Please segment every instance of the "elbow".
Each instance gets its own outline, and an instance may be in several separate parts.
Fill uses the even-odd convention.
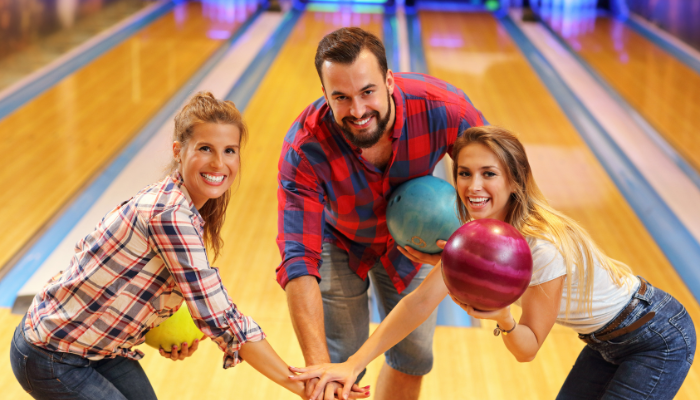
[[[520,363],[528,363],[533,361],[536,357],[536,353],[532,354],[523,354],[515,355],[516,360]]]

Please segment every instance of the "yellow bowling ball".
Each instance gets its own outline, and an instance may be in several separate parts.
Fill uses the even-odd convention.
[[[201,339],[204,335],[197,327],[192,318],[189,310],[186,304],[183,304],[178,311],[169,318],[156,327],[147,332],[145,336],[145,340],[146,344],[157,349],[163,348],[165,351],[170,352],[175,344],[179,350],[182,343],[187,343],[191,347],[196,339]]]

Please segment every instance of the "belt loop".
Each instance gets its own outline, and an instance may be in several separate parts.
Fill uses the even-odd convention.
[[[638,289],[633,296],[638,299],[643,300],[649,304],[651,304],[651,300],[653,296],[653,286],[649,284],[647,280],[640,276],[638,276],[640,281],[640,285]]]

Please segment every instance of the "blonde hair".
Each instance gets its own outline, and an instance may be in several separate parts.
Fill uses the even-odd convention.
[[[524,236],[542,239],[553,243],[562,255],[566,268],[567,286],[566,318],[569,317],[571,298],[572,274],[575,265],[578,281],[583,287],[582,296],[579,300],[577,311],[583,306],[588,314],[592,315],[592,299],[594,280],[593,272],[596,260],[608,272],[616,285],[621,286],[624,278],[633,276],[632,271],[626,264],[608,257],[601,251],[590,236],[578,223],[551,207],[535,182],[525,150],[522,144],[514,134],[503,128],[492,126],[468,128],[455,142],[452,152],[454,163],[452,172],[454,181],[457,182],[459,152],[466,146],[476,143],[486,146],[493,152],[505,168],[507,178],[514,190],[507,204],[508,210],[505,221],[520,231]],[[457,209],[462,223],[472,220],[468,211],[457,192]]]
[[[248,132],[241,115],[233,102],[216,99],[210,92],[198,92],[190,100],[174,118],[175,125],[173,140],[181,143],[182,149],[186,147],[193,134],[195,126],[206,123],[227,124],[237,126],[240,132],[240,147],[242,148],[247,138]],[[226,211],[231,197],[231,187],[219,198],[210,199],[198,210],[205,222],[204,229],[204,243],[214,251],[214,260],[218,257],[223,246],[223,240],[220,234],[221,229],[225,220]],[[169,173],[173,173],[178,167],[178,162],[173,158],[169,166]]]

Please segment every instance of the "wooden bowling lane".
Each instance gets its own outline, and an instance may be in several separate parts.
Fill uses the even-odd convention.
[[[267,339],[284,360],[291,365],[303,365],[303,359],[289,316],[285,294],[275,280],[275,269],[281,260],[275,241],[277,230],[277,165],[284,136],[294,120],[305,107],[322,95],[320,82],[313,63],[317,44],[324,35],[343,26],[359,26],[371,31],[381,37],[383,16],[379,14],[359,14],[316,12],[306,12],[300,18],[244,112],[244,117],[250,132],[249,140],[242,152],[241,182],[232,199],[223,232],[225,243],[222,256],[214,263],[219,269],[228,293],[244,314],[252,316],[268,335]],[[246,364],[227,370],[221,368],[222,353],[210,343],[205,342],[201,353],[183,363],[173,363],[150,351],[142,363],[160,398],[194,399],[203,397],[212,398],[268,399],[299,399],[265,378]],[[363,381],[374,385],[379,368],[375,367]]]
[[[0,131],[3,139],[0,143],[0,153],[5,155],[6,163],[0,172],[0,185],[4,188],[0,198],[0,220],[4,229],[0,230],[0,267],[7,263],[55,214],[111,160],[222,43],[242,23],[243,17],[225,21],[221,16],[225,14],[195,1],[176,5],[174,9],[100,57],[61,81],[0,122]],[[236,13],[251,13],[250,8],[239,8]]]
[[[608,176],[508,35],[490,14],[420,12],[422,35],[429,73],[462,88],[491,124],[503,126],[517,132],[525,145],[538,183],[552,205],[581,223],[606,253],[629,264],[635,273],[644,276],[653,284],[670,292],[682,302],[696,322],[700,317],[700,307]],[[583,345],[571,330],[556,325],[535,360],[528,364],[518,364],[501,343],[490,331],[494,326],[487,323],[482,329],[460,329],[439,327],[436,336],[436,364],[434,372],[428,377],[425,389],[436,398],[448,398],[467,389],[470,396],[486,399],[521,398],[541,399],[554,398]],[[693,367],[677,399],[691,399],[700,389],[700,369]]]
[[[700,112],[700,75],[680,61],[621,22],[613,18],[598,17],[594,24],[588,24],[577,34],[562,35],[572,48],[589,64],[673,146],[696,170],[700,172],[700,137],[697,133],[697,123]]]

